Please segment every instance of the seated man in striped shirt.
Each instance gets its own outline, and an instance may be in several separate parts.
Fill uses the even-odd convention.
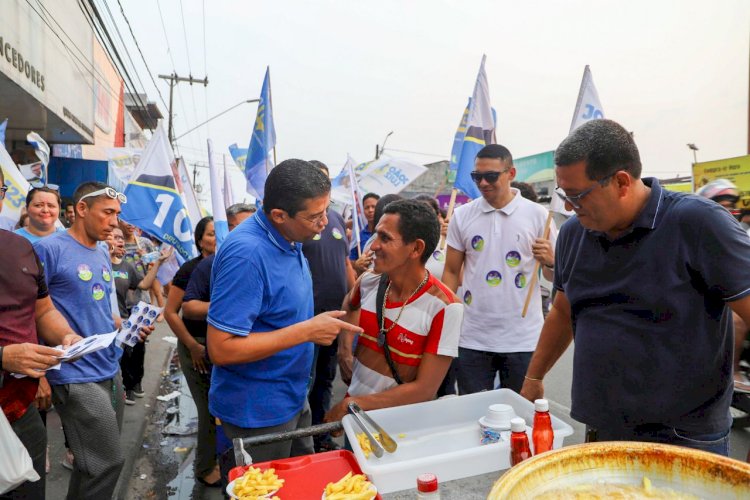
[[[453,292],[426,270],[425,264],[440,239],[440,228],[433,211],[424,203],[412,200],[400,200],[388,204],[375,230],[376,236],[371,248],[375,256],[374,271],[363,274],[344,300],[343,308],[348,314],[343,318],[365,330],[359,336],[354,356],[352,349],[355,334],[343,331],[339,336],[339,362],[343,380],[349,384],[347,396],[330,410],[324,419],[329,422],[339,420],[346,414],[348,402],[355,402],[366,411],[427,401],[433,399],[450,366],[452,358],[457,356],[463,306]]]

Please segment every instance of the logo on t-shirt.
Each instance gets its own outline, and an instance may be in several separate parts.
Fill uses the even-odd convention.
[[[497,286],[501,283],[502,279],[501,274],[497,271],[490,271],[486,276],[486,281],[489,286],[493,287]]]
[[[109,271],[107,267],[103,266],[102,267],[102,277],[106,283],[111,281],[111,276]]]
[[[321,238],[321,234],[319,233],[315,235],[312,239],[314,241],[319,241]]]
[[[520,264],[521,260],[521,256],[519,252],[515,251],[512,251],[508,252],[505,258],[506,262],[506,264],[510,267],[516,267]]]
[[[92,290],[92,295],[94,299],[94,300],[98,301],[103,299],[105,295],[105,292],[103,286],[97,283],[93,285]]]
[[[515,278],[515,286],[520,289],[524,288],[526,285],[526,277],[522,273],[518,273]]]
[[[472,296],[471,292],[467,290],[464,294],[464,302],[468,305],[470,305],[472,301]]]
[[[472,238],[471,243],[472,248],[477,251],[481,251],[482,250],[484,245],[484,241],[482,237],[479,235],[477,235]]]
[[[343,236],[341,232],[340,232],[338,228],[333,228],[332,230],[332,234],[335,239],[339,240],[343,238]]]
[[[93,275],[88,265],[84,264],[80,264],[77,268],[79,280],[80,279],[83,281],[89,281],[92,279]]]
[[[439,262],[441,262],[445,261],[445,255],[443,251],[439,250],[435,250],[432,255],[433,259]]]
[[[398,336],[397,338],[400,342],[412,345],[414,344],[414,341],[408,337],[405,333],[401,332]]]
[[[128,280],[129,276],[128,272],[119,271],[113,270],[113,275],[115,279],[123,279]]]

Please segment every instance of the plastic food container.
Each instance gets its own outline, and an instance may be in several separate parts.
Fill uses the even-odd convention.
[[[253,464],[253,466],[262,470],[274,468],[278,477],[285,480],[283,487],[274,494],[282,500],[319,500],[329,482],[336,482],[349,472],[353,474],[361,474],[362,472],[353,454],[345,450],[338,450],[328,452]],[[244,474],[249,466],[233,468],[229,473],[229,480],[232,481]],[[381,496],[377,495],[376,499],[380,500]]]
[[[533,421],[534,405],[513,391],[506,389],[496,390],[387,409],[368,411],[369,415],[383,427],[397,442],[399,448],[392,454],[387,453],[379,459],[372,454],[366,459],[355,436],[362,431],[348,414],[343,420],[344,428],[357,460],[362,469],[382,494],[413,488],[416,477],[425,472],[434,473],[443,482],[510,468],[510,442],[506,440],[484,445],[480,442],[482,434],[478,422],[479,418],[485,415],[489,405],[501,403],[511,405],[516,415],[525,419],[527,426]],[[554,437],[553,448],[560,448],[565,438],[573,433],[572,427],[553,415],[552,422]],[[531,428],[527,427],[527,432],[531,441]]]

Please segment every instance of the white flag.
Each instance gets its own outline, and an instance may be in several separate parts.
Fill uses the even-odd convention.
[[[583,124],[591,120],[604,118],[602,107],[600,103],[598,94],[588,65],[585,68],[574,113],[569,132],[570,133]],[[566,210],[564,202],[557,194],[552,195],[550,205],[550,210],[564,215],[568,217],[572,216],[576,212]]]
[[[604,114],[594,82],[588,64],[585,67],[577,102],[570,129],[571,133],[582,124],[593,119],[599,119],[604,118]]]
[[[223,200],[225,209],[227,209],[234,204],[233,197],[230,172],[226,162],[226,155],[223,155],[223,171],[224,175],[223,180]]]
[[[208,151],[208,155],[210,179],[210,187],[212,203],[212,208],[216,241],[217,247],[222,244],[228,233],[228,224],[221,190],[222,186],[220,179],[218,167],[215,164],[213,157],[213,148],[211,139],[207,139]]]
[[[0,229],[5,229],[13,232],[20,217],[22,209],[25,205],[26,196],[31,186],[21,174],[17,167],[5,148],[4,143],[0,142],[0,166],[4,174],[5,184],[8,188],[0,216]]]
[[[202,217],[202,211],[188,173],[186,165],[183,158],[178,158],[178,174],[179,178],[178,187],[182,198],[188,213],[192,229],[195,230],[195,228]]]

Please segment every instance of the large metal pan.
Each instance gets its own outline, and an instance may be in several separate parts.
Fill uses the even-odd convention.
[[[566,447],[541,454],[525,461],[511,469],[496,482],[488,498],[494,500],[531,499],[543,493],[558,489],[600,482],[641,485],[644,477],[648,478],[655,488],[669,488],[676,492],[687,493],[704,499],[750,499],[750,464],[709,453],[682,447],[652,443],[630,442],[599,442]]]

